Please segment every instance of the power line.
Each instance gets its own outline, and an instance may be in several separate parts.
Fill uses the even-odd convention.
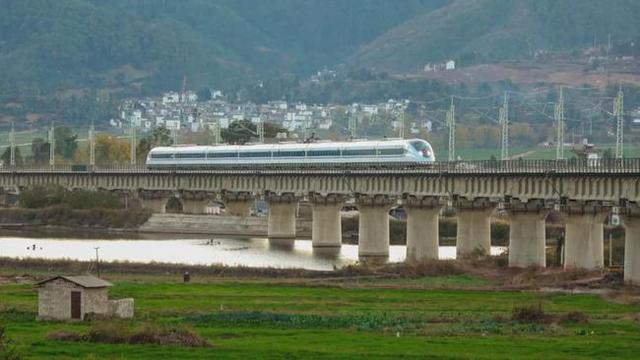
[[[259,143],[264,143],[264,122],[262,118],[259,118],[261,119],[257,122],[256,127],[259,139]]]
[[[356,139],[357,137],[357,117],[352,114],[349,116],[348,129],[349,135],[351,139]]]

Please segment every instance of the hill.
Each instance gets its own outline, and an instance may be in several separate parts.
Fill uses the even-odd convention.
[[[305,72],[340,63],[360,45],[373,39],[416,14],[444,4],[449,0],[406,0],[399,2],[379,0],[354,0],[347,2],[335,0],[311,0],[303,2],[292,0],[214,0],[115,0],[107,2],[98,0],[22,0],[3,2],[0,22],[0,100],[68,89],[85,88],[151,92],[178,88],[184,75],[188,77],[190,87],[219,86],[257,77],[261,74],[280,72]]]
[[[456,58],[464,65],[482,62],[488,63],[508,59],[515,59],[533,56],[537,51],[562,50],[590,46],[595,42],[606,43],[609,33],[615,42],[631,41],[640,37],[640,24],[635,19],[635,14],[640,13],[640,2],[633,0],[619,0],[613,1],[591,0],[574,1],[568,0],[523,0],[515,1],[493,0],[455,0],[446,6],[415,16],[365,45],[350,58],[349,62],[352,66],[369,67],[395,72],[412,72],[421,69],[425,63]]]

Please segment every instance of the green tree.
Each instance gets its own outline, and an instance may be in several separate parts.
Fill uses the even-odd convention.
[[[35,164],[40,165],[46,163],[49,159],[49,154],[50,144],[43,139],[38,137],[33,139],[31,145],[32,159]]]
[[[77,138],[78,138],[77,134],[74,134],[70,128],[66,127],[56,127],[55,130],[55,152],[60,155],[65,159],[71,159],[74,155],[78,147]]]
[[[8,146],[0,157],[5,167],[10,166],[11,150],[10,146],[9,148]],[[22,166],[24,163],[23,158],[21,154],[20,150],[17,146],[15,149],[15,162],[16,166]]]
[[[149,152],[153,147],[164,146],[169,146],[173,143],[170,130],[164,127],[160,127],[154,129],[150,135],[140,140],[138,145],[137,152],[138,160],[144,160]]]

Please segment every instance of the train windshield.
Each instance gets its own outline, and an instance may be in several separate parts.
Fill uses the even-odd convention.
[[[418,153],[422,154],[423,157],[430,157],[433,155],[430,147],[426,142],[420,141],[412,141],[410,143]]]

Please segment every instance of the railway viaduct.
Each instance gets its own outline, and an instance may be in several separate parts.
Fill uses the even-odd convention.
[[[0,171],[0,186],[4,192],[18,191],[22,188],[40,185],[57,185],[72,189],[92,189],[127,193],[140,198],[144,206],[156,212],[164,212],[169,199],[176,196],[181,200],[185,212],[202,214],[211,196],[219,195],[223,200],[229,214],[249,217],[251,203],[257,197],[264,198],[269,205],[268,237],[276,241],[295,239],[295,215],[298,201],[305,199],[312,203],[313,215],[312,240],[314,247],[341,247],[340,209],[345,201],[353,199],[360,212],[359,233],[359,256],[364,257],[387,257],[389,250],[389,230],[388,211],[395,206],[402,205],[407,211],[407,259],[411,262],[438,258],[438,217],[443,206],[448,205],[455,208],[458,220],[457,241],[457,255],[464,255],[478,250],[488,252],[490,248],[490,216],[499,207],[507,211],[511,219],[509,251],[509,266],[545,266],[545,218],[552,209],[560,210],[565,222],[565,268],[597,269],[604,266],[603,243],[603,223],[612,210],[623,216],[626,229],[624,278],[626,282],[640,284],[640,158],[589,163],[576,161],[492,161],[437,164],[431,168],[394,170],[380,169],[292,169],[266,170],[250,169],[191,171],[184,170],[96,169],[91,171],[7,169]]]

